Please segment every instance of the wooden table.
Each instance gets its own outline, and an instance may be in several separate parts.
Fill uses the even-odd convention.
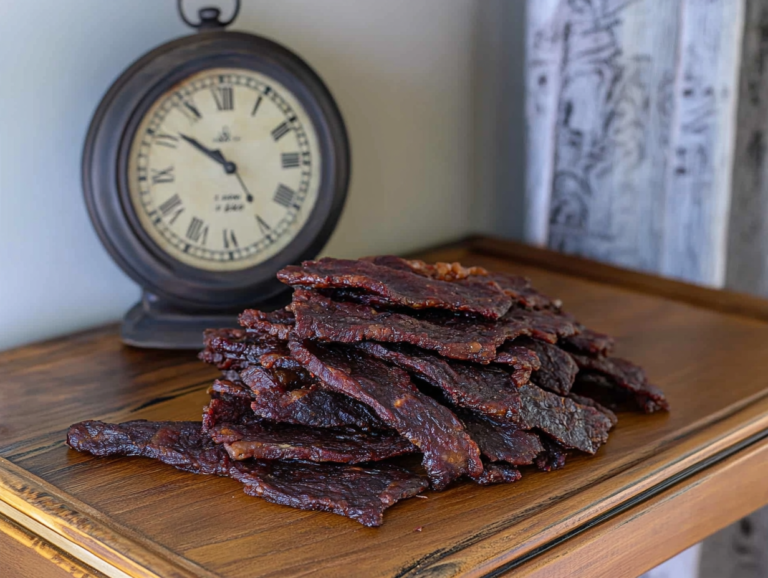
[[[188,474],[146,459],[100,459],[68,450],[63,442],[67,425],[82,420],[199,419],[206,387],[217,372],[199,362],[191,352],[144,351],[121,346],[114,325],[0,353],[0,569],[13,576],[285,576],[289,575],[435,577],[464,576],[635,576],[768,502],[768,382],[763,365],[768,359],[768,301],[698,288],[500,241],[479,238],[421,254],[428,260],[460,260],[467,264],[525,273],[545,292],[563,298],[567,309],[588,325],[618,337],[618,353],[639,362],[667,393],[673,409],[670,414],[623,414],[608,444],[594,457],[573,457],[564,469],[553,473],[527,472],[519,483],[485,488],[463,482],[442,493],[427,492],[427,500],[410,500],[389,509],[383,527],[373,530],[332,514],[292,510],[247,496],[236,481]]]

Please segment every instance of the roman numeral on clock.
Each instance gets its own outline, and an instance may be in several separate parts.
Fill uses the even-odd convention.
[[[211,87],[212,93],[217,106],[217,109],[221,111],[226,110],[233,110],[234,106],[233,93],[233,88],[230,86],[221,86],[217,87]]]
[[[178,138],[166,133],[159,133],[154,136],[154,144],[159,146],[163,146],[174,149],[178,147],[177,146]]]
[[[234,248],[238,248],[238,245],[234,230],[223,229],[223,240],[224,248],[227,249]]]
[[[272,240],[271,235],[271,227],[258,215],[256,215],[256,219],[261,233],[271,241]]]
[[[198,109],[190,102],[186,100],[182,100],[181,105],[179,109],[191,122],[195,122],[203,117],[202,116]]]
[[[256,112],[257,112],[262,101],[262,96],[258,96],[258,97],[255,102],[254,106],[251,113],[251,116],[255,116]]]
[[[273,201],[287,208],[291,207],[293,205],[293,201],[296,194],[293,190],[283,184],[279,184],[274,196]]]
[[[174,194],[157,207],[165,218],[172,214],[172,216],[169,220],[169,224],[173,224],[178,217],[184,210],[181,199],[179,198],[178,194]]]
[[[207,239],[208,227],[202,220],[196,217],[193,217],[187,230],[186,237],[192,241],[200,244],[205,245]]]
[[[174,166],[169,167],[161,170],[155,169],[151,169],[152,175],[152,183],[155,184],[170,183],[174,182]]]
[[[300,155],[297,151],[292,153],[282,153],[281,157],[282,169],[295,168],[299,167],[300,163]]]
[[[271,131],[272,136],[275,141],[277,141],[290,131],[290,127],[287,122],[283,122]]]

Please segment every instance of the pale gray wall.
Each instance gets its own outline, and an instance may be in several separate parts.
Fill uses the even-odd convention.
[[[477,75],[488,75],[478,50],[481,0],[283,0],[276,2],[246,0],[235,28],[265,35],[289,46],[307,60],[325,79],[337,99],[348,124],[353,150],[353,177],[347,209],[325,252],[343,256],[410,250],[458,238],[483,225],[490,227],[499,215],[478,214],[475,208],[484,196],[474,187],[483,170],[472,168],[483,151],[475,151],[475,139],[486,142],[475,127],[475,107],[482,102],[473,83]],[[174,0],[36,0],[36,2],[0,2],[0,76],[3,80],[0,105],[0,349],[117,319],[139,297],[139,289],[113,264],[92,230],[83,202],[79,175],[82,143],[92,112],[108,86],[125,67],[154,46],[190,32],[176,17]],[[498,10],[505,2],[489,0]],[[495,115],[495,108],[477,113]]]

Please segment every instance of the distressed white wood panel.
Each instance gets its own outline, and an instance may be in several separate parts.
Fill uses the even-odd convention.
[[[574,253],[642,270],[658,270],[663,203],[664,163],[670,128],[671,98],[676,59],[679,0],[609,0],[574,2],[562,0],[548,27],[557,31],[549,35],[562,40],[555,125],[554,166],[529,167],[529,174],[552,170],[550,193],[541,193],[549,203],[549,246],[563,252]],[[542,215],[528,216],[539,221]]]
[[[747,0],[740,73],[737,133],[734,160],[730,222],[729,227],[726,284],[729,288],[746,292],[768,295],[768,163],[766,159],[766,148],[768,144],[768,0]]]
[[[768,578],[768,507],[761,510],[722,530],[705,540],[701,552],[699,578]]]
[[[524,225],[524,238],[529,243],[541,246],[547,245],[551,187],[554,173],[555,129],[563,53],[563,21],[562,0],[528,0],[526,8],[526,70],[525,74],[526,94],[526,214]]]
[[[665,275],[716,287],[724,284],[727,231],[735,129],[739,63],[743,25],[743,0],[683,0],[680,21],[680,59],[676,73],[673,99],[674,107],[666,186],[661,272]]]

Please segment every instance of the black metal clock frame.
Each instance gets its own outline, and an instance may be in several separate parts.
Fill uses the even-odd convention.
[[[201,33],[169,42],[146,54],[127,69],[106,93],[93,118],[84,147],[82,173],[86,204],[97,233],[111,255],[123,270],[145,290],[144,300],[127,315],[123,333],[125,341],[138,345],[159,347],[200,346],[200,336],[193,336],[199,325],[216,321],[248,306],[274,301],[285,288],[275,278],[275,273],[285,265],[314,257],[328,240],[340,216],[346,196],[350,173],[349,144],[343,119],[329,91],[317,74],[298,56],[276,43],[253,35],[201,27]],[[174,259],[157,246],[141,226],[130,199],[127,179],[128,155],[139,123],[152,104],[173,86],[197,72],[219,67],[242,68],[257,71],[275,79],[292,92],[305,109],[318,135],[321,158],[321,179],[317,201],[304,227],[283,251],[259,265],[239,271],[211,272],[189,266]],[[153,317],[166,317],[161,331]],[[179,335],[175,337],[167,331],[175,326]]]

